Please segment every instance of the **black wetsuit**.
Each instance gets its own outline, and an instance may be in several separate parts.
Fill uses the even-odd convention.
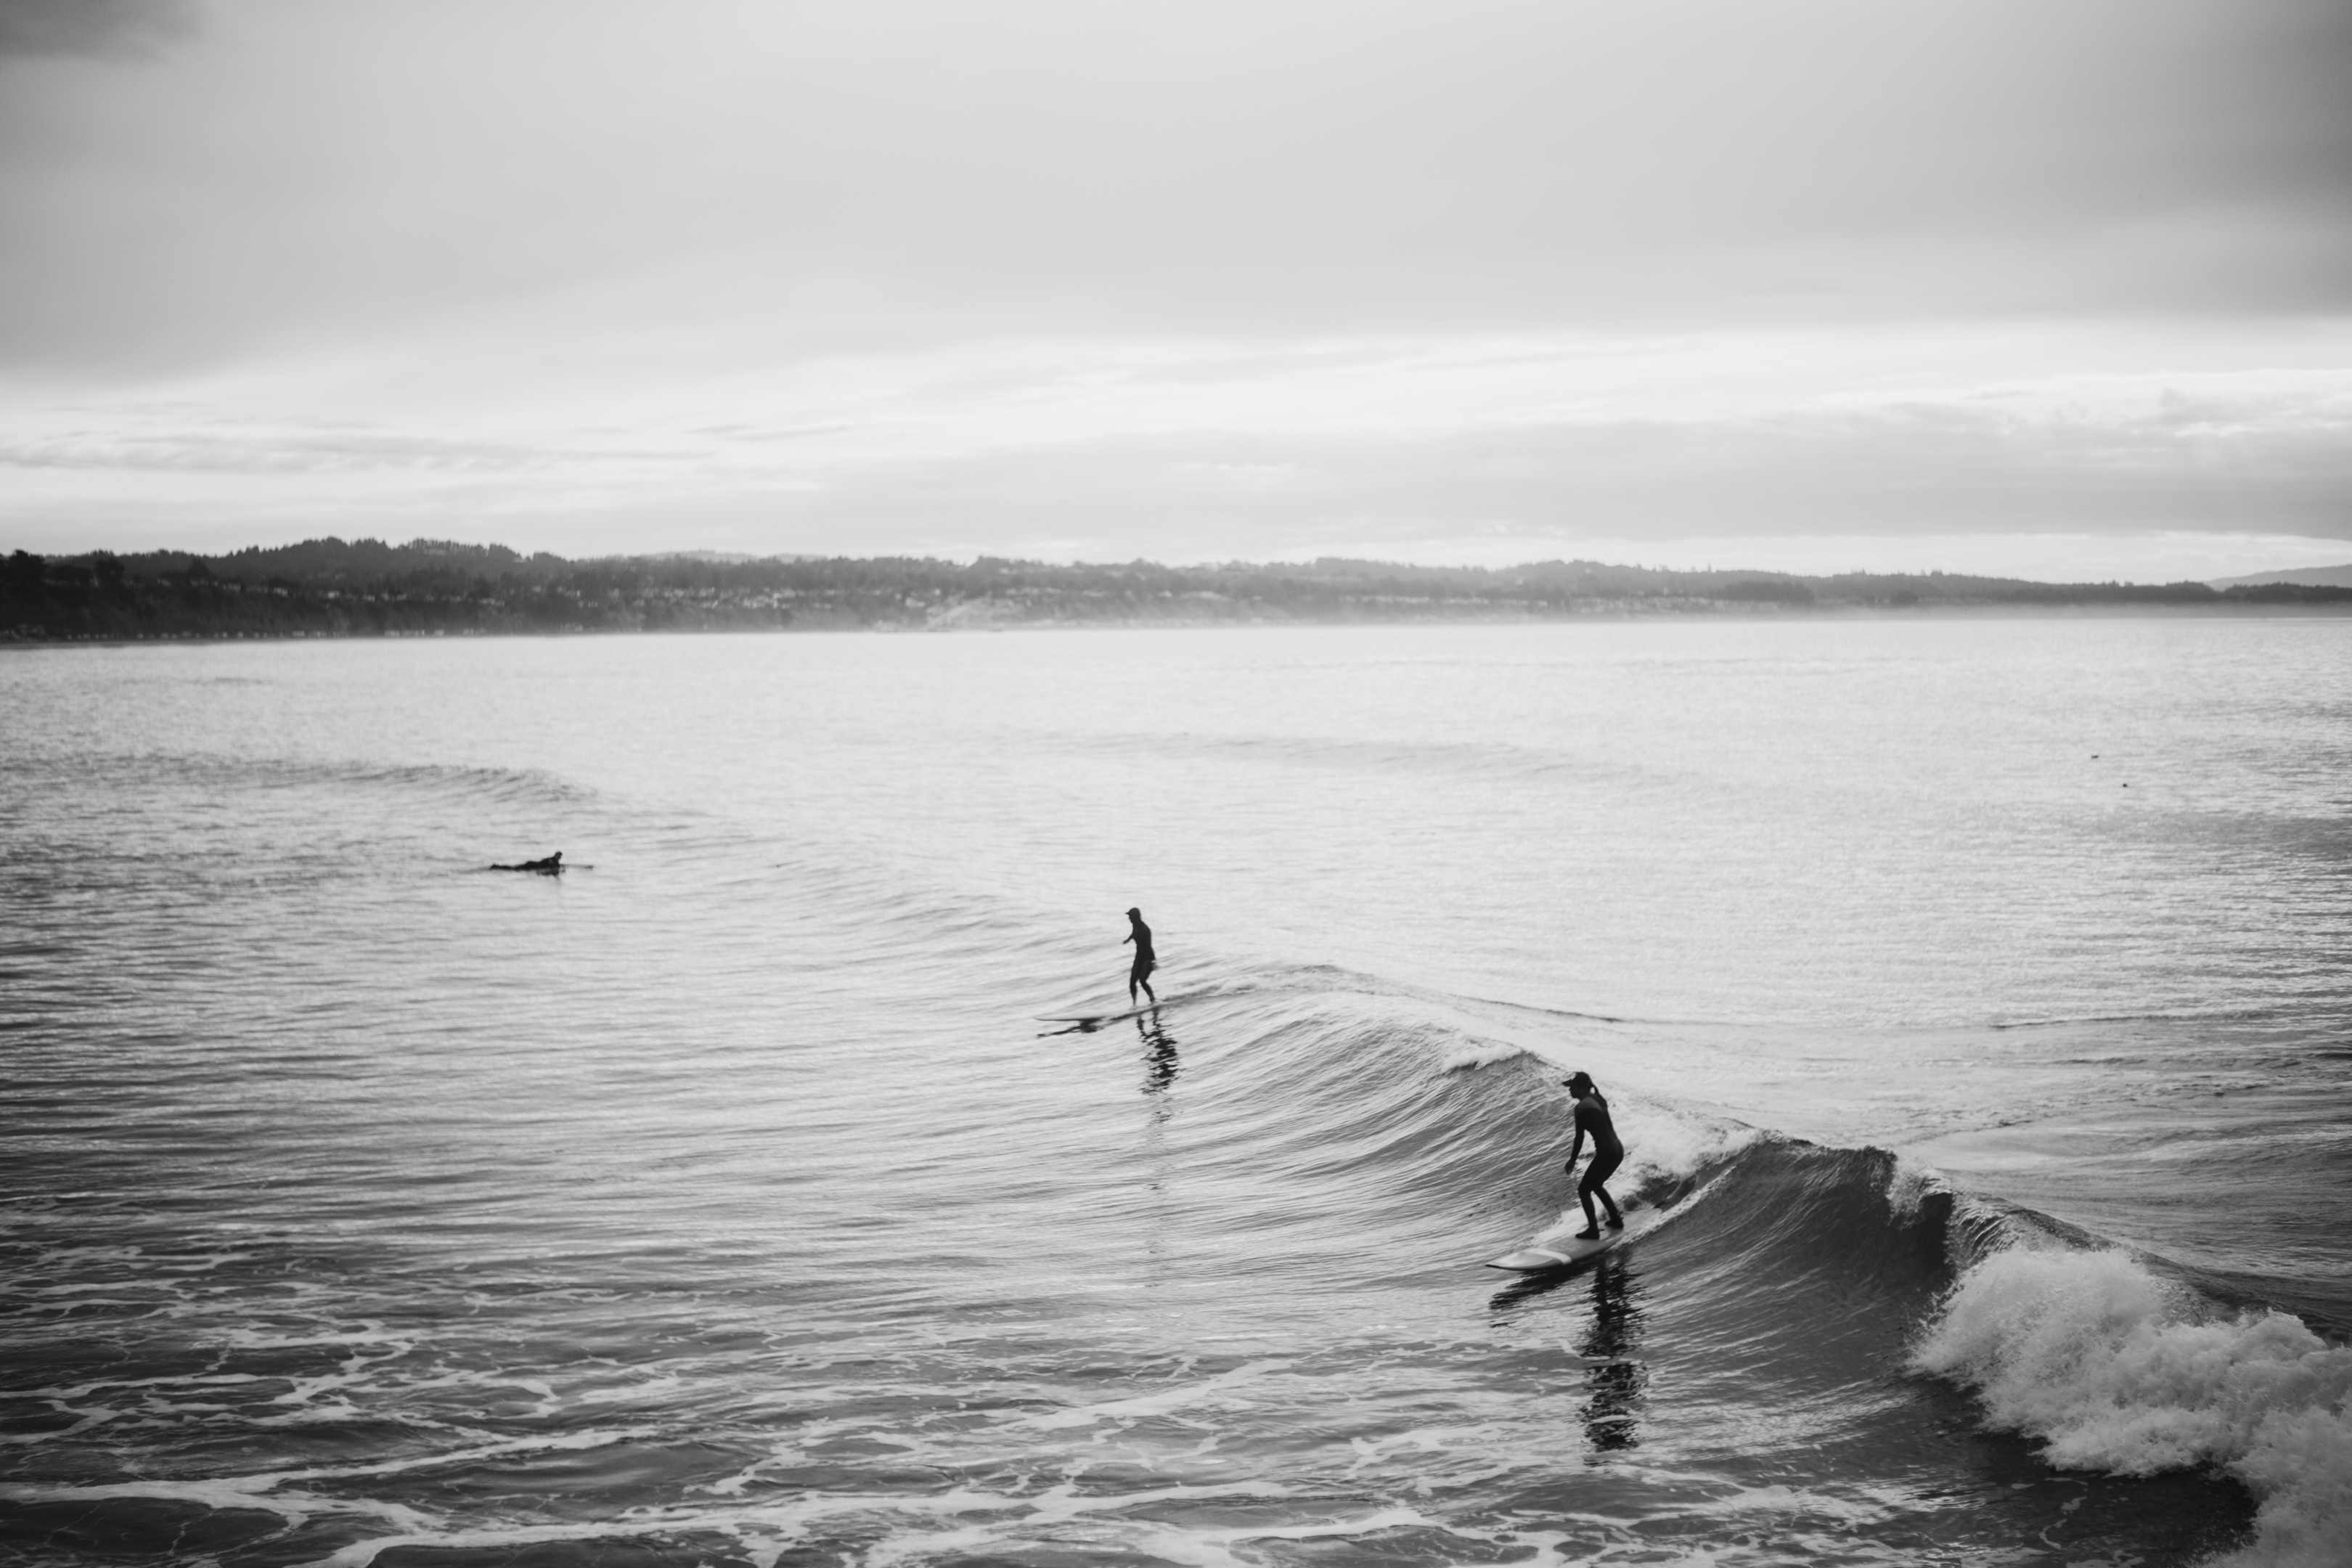
[[[1156,955],[1152,934],[1148,925],[1139,919],[1130,918],[1131,930],[1129,937],[1122,941],[1135,942],[1136,949],[1129,984],[1131,990],[1137,985],[1144,983],[1156,968]]]
[[[547,857],[515,864],[493,864],[489,868],[496,870],[537,873],[544,875],[561,875],[564,869],[562,851],[558,851]]]
[[[1575,1137],[1567,1168],[1572,1172],[1578,1150],[1585,1137],[1590,1136],[1593,1145],[1593,1155],[1578,1184],[1578,1195],[1588,1215],[1591,1216],[1591,1196],[1597,1192],[1615,1217],[1615,1204],[1601,1187],[1623,1161],[1624,1150],[1614,1131],[1605,1098],[1595,1089],[1577,1102],[1574,1113]]]

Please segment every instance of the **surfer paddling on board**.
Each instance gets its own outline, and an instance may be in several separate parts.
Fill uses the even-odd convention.
[[[1121,943],[1133,942],[1136,949],[1129,982],[1130,1004],[1134,1005],[1138,986],[1157,1005],[1157,997],[1148,978],[1156,968],[1156,955],[1151,931],[1142,919],[1139,909],[1131,908],[1126,912],[1132,929]]]
[[[1596,1194],[1606,1209],[1611,1229],[1622,1229],[1623,1220],[1616,1204],[1603,1184],[1622,1162],[1624,1151],[1613,1127],[1608,1105],[1587,1073],[1580,1070],[1563,1082],[1576,1097],[1572,1149],[1563,1170],[1571,1175],[1586,1138],[1590,1134],[1593,1146],[1592,1158],[1576,1189],[1588,1226],[1575,1236],[1578,1240],[1598,1239],[1601,1225],[1593,1207]]]
[[[553,876],[562,874],[565,868],[562,863],[562,852],[559,850],[546,857],[513,864],[493,864],[489,868],[495,870],[535,873]]]

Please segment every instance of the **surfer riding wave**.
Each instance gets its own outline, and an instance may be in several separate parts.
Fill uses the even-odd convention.
[[[1134,942],[1136,949],[1128,985],[1131,1005],[1135,1001],[1138,986],[1156,1005],[1158,1000],[1148,978],[1156,968],[1156,954],[1151,931],[1142,919],[1139,908],[1131,908],[1126,912],[1132,929],[1122,943]]]
[[[1603,1184],[1622,1164],[1625,1152],[1614,1130],[1607,1101],[1588,1074],[1580,1070],[1563,1082],[1576,1097],[1571,1150],[1563,1170],[1571,1176],[1588,1134],[1592,1141],[1592,1157],[1576,1190],[1586,1219],[1586,1229],[1576,1234],[1577,1239],[1598,1239],[1601,1225],[1593,1205],[1596,1195],[1606,1210],[1611,1229],[1622,1229],[1623,1220],[1616,1204]]]

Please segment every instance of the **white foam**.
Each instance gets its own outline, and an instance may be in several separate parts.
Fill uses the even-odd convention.
[[[1480,1042],[1461,1047],[1449,1053],[1443,1064],[1443,1070],[1449,1072],[1472,1070],[1529,1055],[1524,1048],[1516,1045],[1488,1042]]]
[[[1148,1491],[1082,1495],[1067,1483],[1028,1497],[963,1488],[929,1495],[806,1493],[717,1510],[636,1509],[613,1519],[415,1530],[352,1542],[311,1563],[310,1568],[366,1568],[394,1548],[477,1549],[663,1536],[685,1530],[716,1531],[739,1540],[755,1564],[771,1565],[821,1521],[849,1516],[893,1521],[892,1534],[868,1550],[863,1561],[880,1565],[957,1551],[1018,1548],[1036,1532],[1100,1517],[1107,1542],[1174,1542],[1180,1551],[1155,1552],[1168,1561],[1230,1568],[1249,1568],[1245,1562],[1222,1551],[1226,1540],[1343,1534],[1388,1528],[1417,1518],[1399,1510],[1358,1521],[1203,1531],[1122,1518],[1123,1510],[1144,1505],[1242,1498],[1266,1500],[1290,1496],[1288,1489],[1265,1481],[1213,1486],[1172,1486]],[[997,1521],[941,1526],[933,1521],[1000,1515]]]
[[[430,1516],[401,1504],[362,1498],[331,1497],[282,1487],[286,1474],[261,1475],[193,1480],[150,1479],[89,1485],[47,1485],[33,1483],[0,1483],[0,1499],[30,1502],[96,1503],[131,1499],[186,1502],[216,1510],[252,1510],[275,1514],[289,1526],[300,1524],[315,1515],[359,1514],[380,1518],[407,1528],[429,1527]]]
[[[235,1349],[264,1350],[323,1346],[369,1346],[388,1345],[403,1351],[413,1349],[412,1337],[386,1331],[380,1320],[362,1320],[361,1328],[352,1331],[325,1331],[306,1334],[278,1335],[254,1329],[232,1328],[219,1335],[222,1342]]]
[[[1888,1182],[1886,1194],[1891,1213],[1899,1221],[1907,1223],[1917,1218],[1924,1202],[1928,1196],[1948,1194],[1952,1191],[1938,1173],[1898,1157]]]
[[[73,1436],[91,1427],[120,1417],[124,1413],[107,1406],[86,1406],[70,1405],[58,1398],[49,1402],[55,1413],[76,1415],[79,1418],[68,1426],[27,1433],[0,1434],[0,1444],[29,1446],[56,1441]]]
[[[1637,1095],[1624,1094],[1612,1098],[1619,1131],[1630,1155],[1619,1181],[1688,1177],[1760,1140],[1765,1135],[1754,1127],[1725,1120],[1695,1117]]]
[[[2017,1248],[1993,1255],[1967,1271],[1914,1354],[1912,1367],[1974,1387],[1995,1426],[2043,1439],[2053,1464],[2139,1476],[2211,1463],[2243,1481],[2260,1500],[2255,1539],[2227,1561],[2252,1568],[2339,1568],[2352,1557],[2352,1348],[2330,1346],[2294,1317],[2275,1311],[2218,1312],[2185,1289],[2159,1279],[2128,1255]]]
[[[1257,1359],[1196,1384],[1173,1385],[1150,1394],[1114,1401],[1069,1407],[1021,1418],[1013,1424],[1052,1430],[1103,1421],[1128,1422],[1166,1415],[1191,1405],[1230,1397],[1234,1385],[1251,1381],[1265,1373],[1286,1369],[1290,1363],[1284,1360]]]

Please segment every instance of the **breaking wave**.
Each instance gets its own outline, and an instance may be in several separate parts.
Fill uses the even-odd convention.
[[[2242,1481],[2260,1500],[2255,1539],[2227,1560],[2237,1564],[2316,1568],[2352,1561],[2352,1350],[2327,1344],[2294,1316],[2271,1310],[2225,1311],[2123,1252],[2018,1246],[1994,1252],[1965,1270],[1912,1356],[1912,1368],[1961,1384],[1978,1394],[1992,1426],[2040,1439],[2052,1464],[2136,1477],[2211,1466]]]

